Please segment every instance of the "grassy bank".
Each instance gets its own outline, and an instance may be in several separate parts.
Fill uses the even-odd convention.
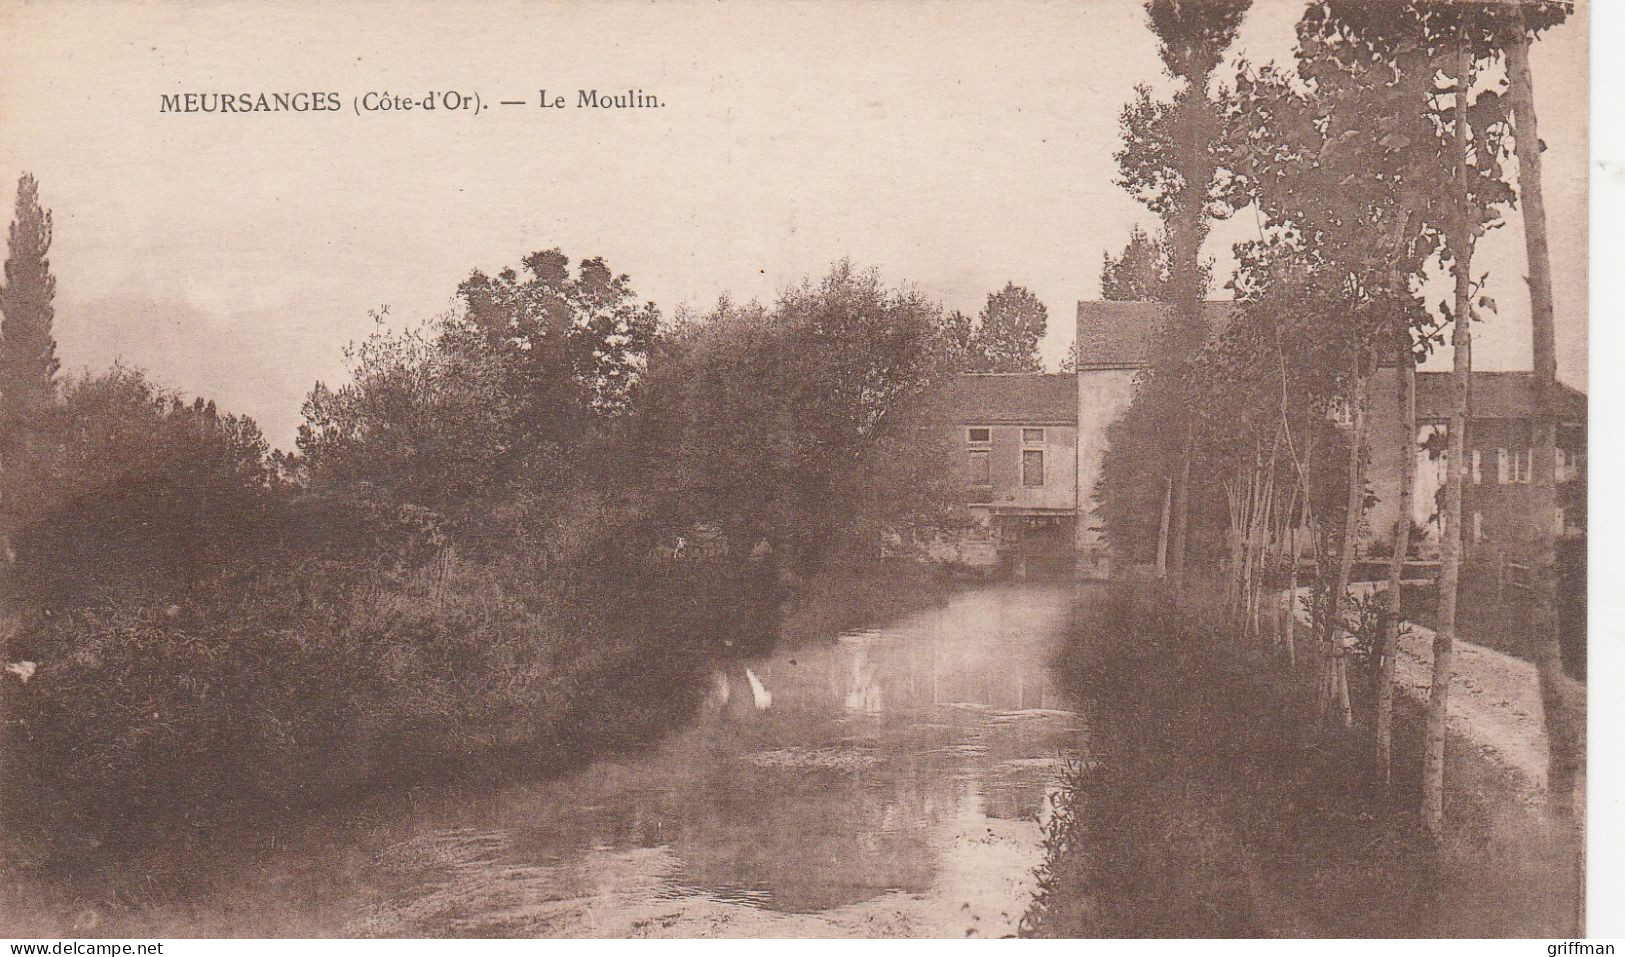
[[[1147,595],[1120,589],[1080,613],[1080,626],[1063,665],[1093,717],[1088,762],[1068,772],[1049,834],[1040,892],[1026,923],[1035,936],[1420,936],[1555,937],[1576,934],[1575,836],[1513,799],[1514,786],[1468,749],[1451,742],[1447,761],[1447,838],[1438,852],[1426,845],[1417,823],[1421,716],[1403,709],[1397,717],[1394,785],[1385,789],[1372,772],[1369,728],[1317,730],[1312,683],[1308,676],[1168,615]]]

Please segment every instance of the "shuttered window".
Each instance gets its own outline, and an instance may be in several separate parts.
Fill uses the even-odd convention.
[[[985,450],[971,450],[968,454],[968,483],[973,486],[987,486],[991,484],[990,477],[990,453]]]
[[[1044,486],[1044,453],[1040,450],[1024,450],[1022,454],[1022,481],[1024,487],[1036,488]]]
[[[1526,484],[1532,480],[1532,449],[1516,449],[1504,452],[1506,463],[1507,463],[1505,481],[1517,484]]]

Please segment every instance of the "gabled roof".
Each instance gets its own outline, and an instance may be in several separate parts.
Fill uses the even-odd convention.
[[[939,394],[932,397],[947,420],[969,424],[1076,424],[1078,416],[1078,395],[1077,376],[1066,373],[984,373],[954,375],[939,386]]]
[[[1473,419],[1524,419],[1533,417],[1535,408],[1532,372],[1526,371],[1474,371],[1471,380],[1471,406]],[[1444,371],[1427,371],[1417,373],[1417,414],[1419,419],[1449,419],[1453,410],[1452,388],[1452,373]],[[1586,394],[1559,382],[1559,408],[1564,421],[1586,420],[1588,403]]]
[[[1078,301],[1076,324],[1079,369],[1141,368],[1149,363],[1151,350],[1167,314],[1168,304],[1156,301]],[[1203,317],[1216,330],[1227,325],[1239,304],[1231,301],[1207,301],[1203,307]]]

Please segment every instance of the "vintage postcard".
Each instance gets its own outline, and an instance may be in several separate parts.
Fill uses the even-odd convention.
[[[128,941],[140,954],[179,938],[1351,938],[1546,938],[1588,951],[1587,840],[1588,119],[1591,12],[1584,0],[679,0],[675,1],[0,0],[0,175],[6,231],[0,310],[0,935],[22,942]]]

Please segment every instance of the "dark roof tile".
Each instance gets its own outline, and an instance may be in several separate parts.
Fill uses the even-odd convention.
[[[1534,411],[1534,398],[1532,373],[1525,371],[1474,371],[1471,380],[1471,400],[1473,419],[1511,419],[1532,418]],[[1423,371],[1417,375],[1417,414],[1419,419],[1432,420],[1449,418],[1452,410],[1451,373],[1446,371]],[[1559,382],[1560,408],[1565,419],[1584,420],[1587,415],[1587,399],[1586,394]]]
[[[1077,376],[1071,374],[1016,373],[1012,374],[964,374],[953,377],[942,384],[939,395],[935,397],[950,420],[969,423],[1004,424],[1030,423],[1075,424],[1078,416]]]

